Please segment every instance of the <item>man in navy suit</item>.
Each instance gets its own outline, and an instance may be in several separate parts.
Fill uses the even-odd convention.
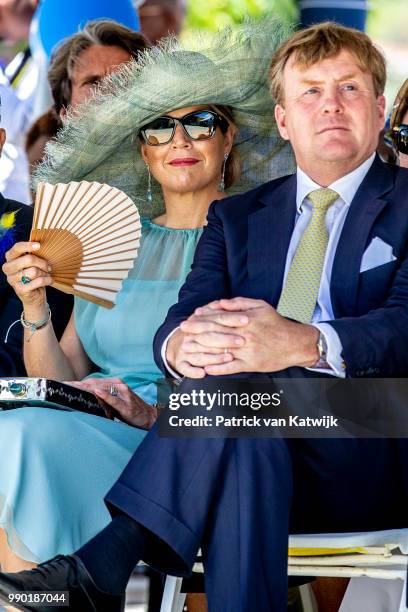
[[[408,171],[384,165],[374,154],[384,119],[385,61],[366,35],[331,24],[322,24],[294,34],[274,55],[271,72],[272,93],[277,102],[275,113],[280,132],[293,146],[298,166],[296,175],[275,180],[249,193],[213,203],[189,278],[155,338],[156,359],[167,373],[199,379],[207,375],[235,375],[247,372],[281,377],[294,376],[380,377],[402,375],[408,371]],[[287,539],[289,530],[313,532],[367,530],[405,526],[407,501],[405,440],[322,439],[318,440],[161,438],[153,428],[105,499],[113,515],[112,523],[72,556],[57,558],[42,565],[40,571],[0,575],[0,597],[16,591],[70,590],[73,610],[121,610],[125,586],[137,560],[142,559],[158,569],[181,576],[190,571],[199,547],[203,549],[207,595],[211,612],[280,612],[287,608]]]

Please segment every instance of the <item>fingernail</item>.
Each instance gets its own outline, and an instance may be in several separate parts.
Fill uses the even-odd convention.
[[[235,344],[238,345],[242,344],[243,341],[242,338],[238,337],[239,338],[235,338],[234,341]]]
[[[36,242],[34,243],[32,243],[32,247],[34,250],[38,250],[40,248],[40,244]]]

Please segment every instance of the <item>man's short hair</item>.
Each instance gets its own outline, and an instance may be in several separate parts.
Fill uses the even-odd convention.
[[[270,72],[270,85],[272,97],[276,103],[283,105],[284,101],[283,78],[284,69],[289,59],[293,59],[295,63],[301,67],[307,68],[328,58],[335,57],[344,50],[349,51],[354,57],[362,70],[372,75],[375,94],[377,97],[383,94],[386,80],[386,63],[382,53],[365,33],[355,29],[346,27],[332,22],[324,22],[296,32],[281,45],[273,55]]]
[[[56,111],[59,113],[62,107],[67,107],[70,103],[72,91],[71,78],[76,63],[80,55],[88,48],[95,45],[117,46],[129,52],[132,57],[137,59],[139,53],[149,46],[147,40],[140,34],[112,20],[89,21],[81,31],[62,41],[52,56],[48,76]]]

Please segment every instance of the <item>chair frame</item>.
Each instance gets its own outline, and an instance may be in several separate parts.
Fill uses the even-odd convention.
[[[397,545],[384,545],[382,554],[378,552],[378,547],[374,547],[375,553],[365,553],[330,555],[319,555],[297,557],[291,556],[288,563],[288,576],[340,577],[345,578],[366,577],[391,580],[400,579],[404,581],[404,586],[399,609],[391,612],[407,612],[408,608],[405,605],[408,559],[408,555],[402,554]],[[186,597],[186,593],[181,592],[183,578],[167,575],[160,612],[183,612]],[[316,612],[314,599],[307,584],[301,587],[301,596],[304,612]],[[204,571],[202,563],[196,563],[193,568],[193,572],[203,573]],[[320,548],[321,544],[317,542],[315,548]]]

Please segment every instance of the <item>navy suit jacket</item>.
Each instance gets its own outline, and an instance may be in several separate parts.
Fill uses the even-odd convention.
[[[334,320],[328,321],[335,329],[341,340],[347,377],[370,377],[407,375],[408,369],[408,170],[384,164],[377,156],[352,201],[338,244],[333,264],[330,289]],[[262,299],[276,307],[281,293],[286,259],[296,217],[296,174],[267,183],[250,192],[214,202],[209,209],[208,223],[198,244],[191,272],[180,291],[178,303],[171,307],[165,321],[156,334],[154,342],[155,359],[160,368],[165,371],[161,356],[161,347],[168,334],[192,313],[198,307],[217,299],[239,296]],[[375,236],[393,247],[394,261],[360,273],[361,262],[365,250]]]

